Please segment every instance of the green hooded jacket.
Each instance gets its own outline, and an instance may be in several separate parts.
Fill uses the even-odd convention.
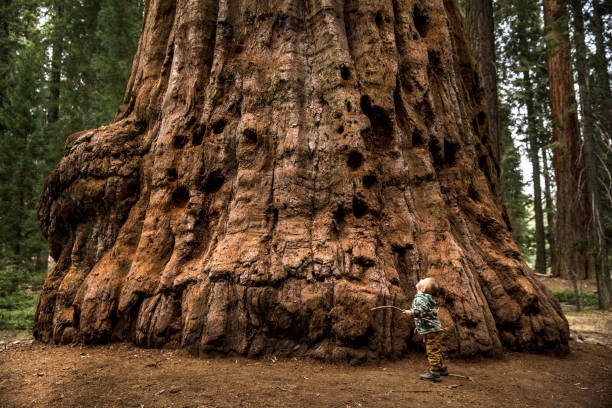
[[[411,311],[415,320],[415,324],[419,334],[422,335],[435,332],[443,331],[441,323],[438,317],[438,313],[435,300],[432,295],[425,293],[417,293],[413,300]]]

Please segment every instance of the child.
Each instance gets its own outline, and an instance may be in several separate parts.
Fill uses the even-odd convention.
[[[412,308],[403,312],[405,315],[414,317],[416,327],[414,331],[425,337],[426,351],[429,364],[429,370],[424,374],[420,375],[421,379],[437,382],[441,381],[440,376],[445,376],[449,374],[447,368],[442,362],[441,345],[444,333],[442,326],[437,314],[436,303],[433,296],[439,292],[439,286],[434,278],[426,278],[419,281],[416,285],[417,293],[413,300]]]

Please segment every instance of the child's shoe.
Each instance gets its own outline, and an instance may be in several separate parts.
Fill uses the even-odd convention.
[[[440,376],[448,376],[448,370],[447,366],[443,365],[441,365],[439,371]]]
[[[440,373],[437,372],[430,369],[424,374],[420,375],[420,379],[427,380],[435,382],[439,382],[441,381],[440,377]]]

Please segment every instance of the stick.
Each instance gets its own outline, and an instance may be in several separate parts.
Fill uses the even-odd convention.
[[[395,309],[403,313],[405,310],[398,307],[389,305],[384,305],[386,306],[380,306],[371,308],[370,310],[374,310],[378,309],[389,308]],[[425,318],[421,317],[417,319],[420,319],[426,321],[432,322],[432,320]]]
[[[428,393],[433,391],[431,390],[397,390],[393,390],[390,392],[407,393]]]
[[[447,375],[456,377],[461,378],[462,378],[472,381],[472,379],[470,377],[457,374],[450,373]]]
[[[395,306],[390,306],[390,305],[388,306],[380,306],[371,308],[370,310],[373,310],[385,308],[389,308],[396,309],[402,312],[403,314],[404,310],[400,308]]]

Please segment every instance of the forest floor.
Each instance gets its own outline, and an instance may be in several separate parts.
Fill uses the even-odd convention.
[[[612,313],[593,310],[577,312],[570,307],[565,307],[573,339],[570,343],[571,354],[560,357],[507,352],[499,359],[447,360],[450,375],[437,384],[419,380],[419,375],[427,369],[424,355],[415,354],[401,361],[360,366],[334,365],[306,359],[278,359],[273,356],[256,360],[240,358],[195,358],[181,350],[159,349],[141,349],[125,343],[97,346],[52,346],[33,341],[29,333],[0,332],[0,407],[138,407],[401,407],[441,406],[460,407],[610,407],[612,399]],[[556,290],[565,283],[544,279],[547,286]]]

